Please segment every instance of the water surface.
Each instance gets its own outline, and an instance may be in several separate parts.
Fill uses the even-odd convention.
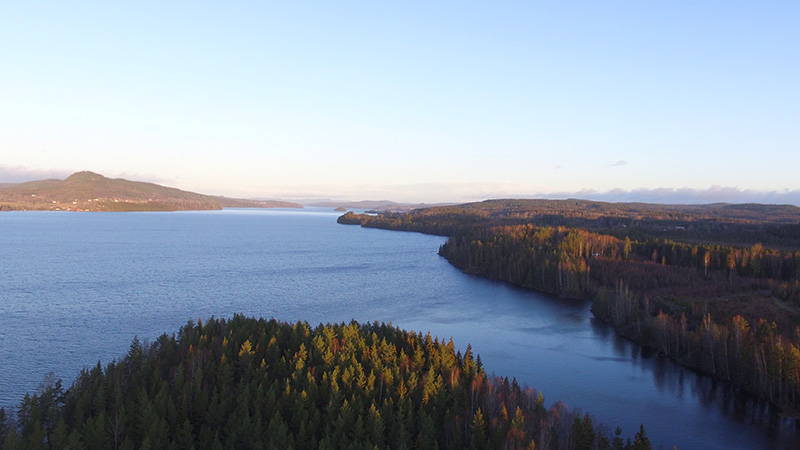
[[[22,212],[0,213],[0,405],[15,405],[26,392],[33,391],[51,370],[69,384],[82,368],[124,356],[134,335],[148,341],[198,318],[229,317],[236,313],[285,321],[305,320],[311,323],[380,321],[453,340],[463,350],[469,342],[488,370],[543,391],[549,405],[561,398],[569,407],[579,407],[611,426],[621,425],[626,436],[632,436],[643,422],[653,444],[682,449],[794,448],[798,436],[791,423],[772,414],[766,406],[659,357],[615,336],[612,329],[594,320],[585,302],[568,302],[462,273],[436,254],[443,237],[336,225],[337,213],[325,210],[231,210],[207,212],[153,213],[66,213]]]

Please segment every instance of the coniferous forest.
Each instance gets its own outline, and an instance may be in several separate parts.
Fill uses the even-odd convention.
[[[788,415],[800,412],[800,207],[764,205],[677,205],[615,204],[569,200],[497,200],[465,205],[374,215],[348,213],[340,218],[340,223],[449,236],[438,253],[464,271],[567,298],[589,298],[595,316],[613,325],[618,333],[675,359],[680,363],[732,383],[775,404]]]
[[[127,354],[118,361],[84,370],[70,388],[64,389],[60,380],[46,379],[37,392],[24,398],[14,416],[0,409],[0,441],[3,449],[454,449],[596,449],[635,450],[652,448],[643,427],[631,438],[623,438],[620,428],[613,431],[559,402],[547,407],[542,393],[518,385],[514,379],[487,376],[479,358],[467,347],[463,353],[449,342],[382,324],[346,324],[310,326],[304,322],[290,323],[236,316],[229,320],[215,319],[187,323],[176,335],[163,335],[150,345],[134,339]]]

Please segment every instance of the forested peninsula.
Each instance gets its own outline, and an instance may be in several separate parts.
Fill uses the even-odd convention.
[[[590,299],[595,316],[613,325],[619,334],[671,357],[682,364],[730,382],[775,404],[788,416],[800,413],[800,208],[788,205],[724,204],[702,205],[666,205],[594,202],[579,200],[494,200],[462,205],[374,215],[347,213],[339,218],[339,223],[448,236],[438,253],[466,272],[545,292],[559,297]]]
[[[84,371],[66,392],[59,380],[47,379],[35,394],[24,397],[13,421],[0,408],[0,441],[4,450],[29,449],[460,449],[644,450],[652,448],[643,426],[632,438],[623,438],[622,431],[595,423],[590,415],[567,409],[560,401],[547,408],[542,393],[518,385],[515,380],[487,376],[480,359],[467,347],[463,353],[450,342],[383,324],[342,324],[310,326],[305,322],[289,323],[238,316],[228,319],[188,322],[176,335],[163,335],[149,346],[134,338],[128,353],[119,360]]]
[[[14,184],[0,185],[0,211],[22,210],[29,211],[167,211],[194,210],[217,210],[228,207],[261,208],[302,208],[301,204],[272,200],[258,200],[238,199],[200,194],[154,184],[116,178],[112,179],[96,173],[85,171],[76,173],[63,180],[52,179]]]

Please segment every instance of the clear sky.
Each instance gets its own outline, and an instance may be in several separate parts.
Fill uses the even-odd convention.
[[[617,199],[731,201],[800,202],[800,1],[545,2],[528,0],[520,2],[343,1],[325,2],[151,2],[5,2],[0,13],[0,182],[63,176],[87,169],[109,176],[149,181],[210,194],[280,198],[316,197],[430,202],[476,200],[493,197],[575,196]]]

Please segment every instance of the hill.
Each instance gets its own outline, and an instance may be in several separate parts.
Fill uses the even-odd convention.
[[[408,211],[414,209],[427,208],[439,206],[446,206],[451,204],[400,203],[387,200],[373,200],[353,201],[343,200],[339,201],[333,200],[308,201],[306,206],[340,208],[351,209],[359,209],[377,211]]]
[[[9,185],[0,185],[0,210],[59,210],[82,211],[166,211],[189,210],[214,210],[229,207],[277,208],[303,208],[299,204],[279,201],[234,199],[200,194],[163,186],[157,184],[119,179],[112,179],[96,173],[85,171],[76,173],[63,180],[50,179]]]

